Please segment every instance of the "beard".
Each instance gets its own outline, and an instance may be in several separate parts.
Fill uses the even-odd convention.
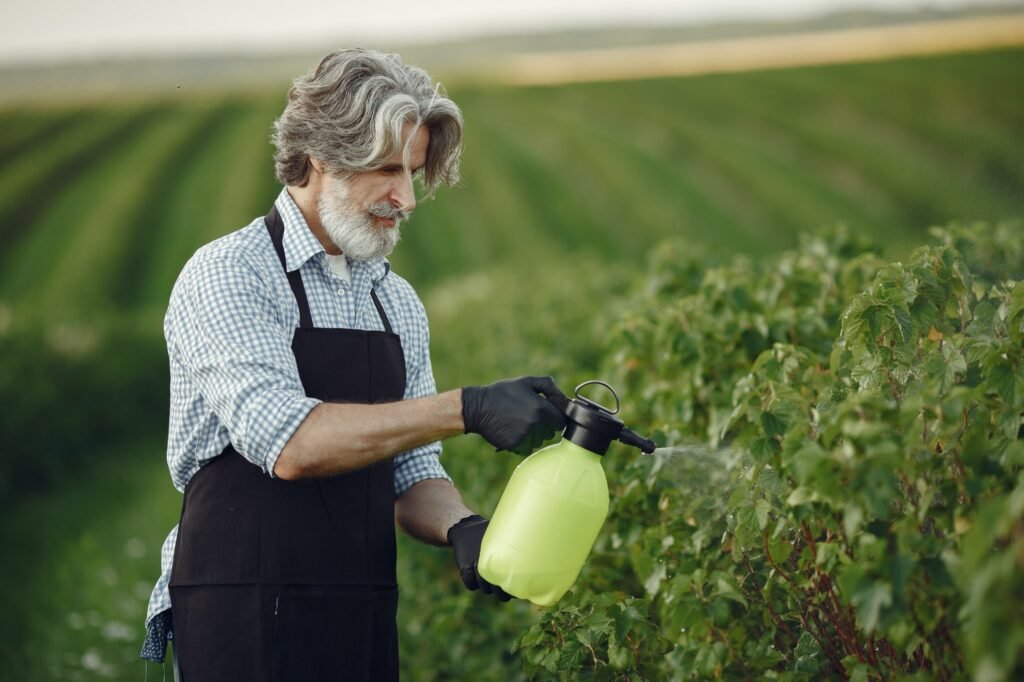
[[[401,222],[410,216],[410,212],[397,208],[386,202],[379,202],[364,208],[359,206],[353,198],[345,180],[331,178],[319,194],[317,206],[320,221],[332,242],[352,261],[366,261],[384,257],[390,254],[400,239]],[[376,225],[374,217],[389,218],[395,221],[394,226]]]

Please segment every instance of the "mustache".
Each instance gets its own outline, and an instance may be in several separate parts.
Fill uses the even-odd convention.
[[[392,219],[397,222],[408,220],[413,212],[392,206],[390,203],[384,202],[371,205],[369,212],[376,217]]]

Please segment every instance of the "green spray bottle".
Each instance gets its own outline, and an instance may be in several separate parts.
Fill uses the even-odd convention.
[[[491,519],[482,541],[478,565],[479,575],[511,595],[544,607],[556,603],[575,582],[607,516],[609,501],[608,485],[601,461],[613,439],[653,454],[655,444],[631,431],[616,416],[621,405],[613,388],[603,381],[594,380],[578,385],[573,399],[551,399],[565,415],[567,423],[562,440],[527,457],[514,471]],[[615,396],[616,407],[613,411],[579,394],[582,388],[592,384],[603,385]]]

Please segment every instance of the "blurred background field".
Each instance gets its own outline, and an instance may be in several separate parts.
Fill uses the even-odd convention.
[[[431,319],[434,364],[439,390],[525,373],[552,373],[566,390],[595,373],[604,359],[603,337],[641,278],[651,248],[670,237],[712,260],[743,253],[754,259],[794,246],[799,235],[839,224],[882,245],[888,258],[898,259],[923,240],[928,227],[953,220],[1004,220],[1024,215],[1024,100],[1017,93],[1024,68],[1024,48],[1003,48],[879,61],[625,81],[518,86],[454,76],[447,87],[467,119],[462,184],[421,205],[392,258],[393,268],[417,286]],[[0,626],[0,662],[8,679],[143,679],[147,672],[137,657],[148,591],[159,572],[159,545],[179,514],[180,497],[171,487],[163,458],[168,384],[160,321],[175,275],[197,247],[264,214],[278,191],[272,172],[269,127],[284,105],[287,82],[275,76],[259,86],[126,88],[116,96],[26,92],[25,68],[5,74],[17,97],[0,104],[0,259],[0,499],[3,509],[0,597],[10,607]],[[448,552],[400,539],[403,679],[515,679],[523,675],[508,645],[539,613],[525,604],[495,605],[462,589]],[[450,442],[443,460],[471,505],[488,515],[516,461],[467,437]],[[638,42],[609,31],[586,47]]]
[[[423,204],[393,259],[396,269],[423,288],[447,277],[546,255],[558,261],[581,251],[597,256],[639,259],[660,237],[683,236],[713,250],[764,253],[792,246],[799,232],[837,223],[897,246],[915,243],[928,225],[956,218],[1003,218],[1019,213],[1024,170],[1019,137],[1024,104],[1007,89],[1022,70],[1021,50],[688,78],[516,88],[473,86],[451,89],[467,120],[462,186]],[[181,96],[142,102],[3,111],[0,138],[4,151],[0,203],[3,219],[0,297],[16,314],[29,307],[57,320],[162,308],[181,263],[200,245],[264,212],[277,191],[269,162],[269,126],[283,106],[283,88],[261,95]]]

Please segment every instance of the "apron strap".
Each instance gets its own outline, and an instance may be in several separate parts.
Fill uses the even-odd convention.
[[[376,307],[381,320],[387,333],[393,333],[392,327],[380,301],[375,290],[371,289],[371,297]]]
[[[283,269],[284,269],[298,306],[300,315],[300,328],[311,329],[313,324],[300,270],[288,271],[283,245],[284,224],[275,204],[265,217],[264,222]],[[371,297],[384,327],[386,333],[394,333],[393,329],[375,290],[371,290]]]
[[[284,224],[275,206],[272,206],[264,221],[276,252],[285,272],[299,308],[300,318],[300,328],[313,328],[308,302],[300,272],[298,269],[288,272],[283,246]]]

